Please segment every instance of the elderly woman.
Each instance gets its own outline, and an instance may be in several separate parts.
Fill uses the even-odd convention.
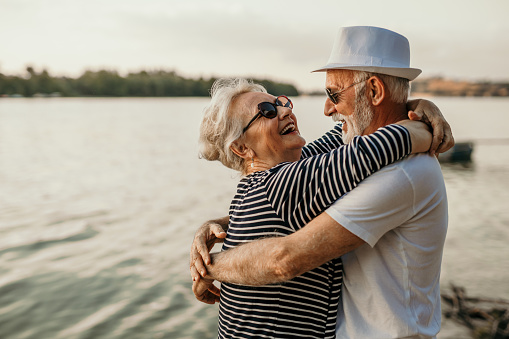
[[[201,156],[208,160],[218,160],[226,166],[236,170],[243,174],[230,208],[228,233],[223,246],[223,251],[263,237],[286,236],[300,229],[340,197],[355,187],[362,180],[382,167],[413,153],[428,151],[431,141],[431,135],[423,123],[408,120],[381,128],[373,134],[354,138],[348,146],[342,144],[340,127],[336,127],[314,142],[306,146],[304,138],[300,135],[291,100],[284,96],[273,97],[263,87],[241,79],[229,80],[219,80],[213,85],[211,102],[205,110],[200,132]],[[290,337],[331,338],[335,336],[336,317],[341,285],[341,260],[337,258],[282,284],[251,286],[223,282],[221,289],[219,311],[219,337]]]

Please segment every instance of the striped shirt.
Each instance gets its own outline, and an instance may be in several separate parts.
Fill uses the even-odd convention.
[[[253,173],[241,179],[231,204],[229,214],[229,226],[223,251],[260,238],[285,236],[297,231],[318,215],[339,198],[357,186],[359,182],[382,167],[402,158],[411,152],[411,143],[408,131],[400,125],[389,125],[367,136],[357,137],[348,145],[342,145],[341,129],[338,125],[322,137],[304,148],[301,161],[282,163],[268,170]],[[250,286],[227,283],[222,283],[219,310],[219,338],[335,338],[335,328],[342,281],[342,261],[337,258],[284,283],[261,286]]]

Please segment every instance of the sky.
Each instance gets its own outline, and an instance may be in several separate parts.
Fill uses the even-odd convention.
[[[509,81],[509,0],[429,0],[423,1],[401,0],[328,1],[324,0],[259,0],[253,1],[229,0],[0,0],[0,74],[23,75],[27,66],[33,66],[39,72],[46,68],[54,76],[80,76],[85,70],[116,69],[121,75],[142,70],[172,70],[183,76],[197,78],[236,76],[263,78],[291,83],[301,90],[314,90],[324,88],[325,74],[310,72],[326,64],[336,35],[340,26],[370,25],[390,29],[408,37],[411,49],[411,67],[423,69],[422,77],[441,76],[459,80]]]

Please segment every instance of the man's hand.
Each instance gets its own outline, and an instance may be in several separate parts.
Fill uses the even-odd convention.
[[[205,222],[197,231],[192,244],[190,254],[190,270],[193,281],[198,282],[201,276],[206,276],[207,272],[205,265],[210,265],[211,261],[209,252],[216,243],[223,242],[226,234],[223,228],[228,222],[228,216],[220,219]]]
[[[213,304],[220,301],[220,290],[213,284],[214,280],[205,278],[203,278],[198,281],[194,281],[192,289],[195,295],[196,299],[202,302],[209,304]]]
[[[421,121],[431,126],[433,135],[432,143],[429,151],[431,155],[438,153],[443,153],[454,146],[454,140],[451,128],[447,121],[446,121],[438,107],[433,102],[423,99],[409,100],[406,107],[409,111],[408,115],[411,120]]]

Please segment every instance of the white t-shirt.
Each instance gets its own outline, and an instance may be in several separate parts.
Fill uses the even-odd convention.
[[[344,285],[338,315],[337,338],[434,338],[440,329],[441,323],[440,289],[439,284],[442,256],[448,221],[446,190],[440,167],[436,158],[425,154],[417,154],[388,166],[365,180],[355,189],[333,204],[326,212],[344,227],[368,243],[343,256],[344,270]]]

